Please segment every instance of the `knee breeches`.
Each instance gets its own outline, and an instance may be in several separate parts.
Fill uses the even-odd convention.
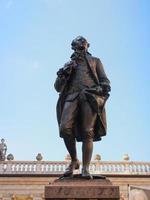
[[[97,114],[94,112],[88,102],[84,99],[76,98],[75,100],[71,101],[67,101],[65,102],[61,118],[60,131],[63,135],[64,137],[68,135],[68,136],[73,134],[73,130],[77,119],[77,123],[80,123],[80,126],[82,131],[81,133],[77,133],[81,135],[82,140],[86,139],[90,139],[94,137],[94,127],[96,119]]]

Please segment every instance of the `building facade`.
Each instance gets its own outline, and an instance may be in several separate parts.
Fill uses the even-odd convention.
[[[40,200],[44,199],[44,187],[59,177],[64,171],[71,159],[67,156],[65,161],[42,161],[42,155],[37,155],[37,161],[16,161],[12,160],[4,161],[0,161],[0,200]],[[128,155],[124,155],[124,160],[120,162],[106,161],[101,161],[100,156],[96,154],[94,161],[91,162],[90,169],[91,174],[101,174],[106,175],[109,180],[115,185],[119,185],[120,191],[121,200],[138,200],[136,196],[140,196],[140,200],[145,200],[150,199],[150,162],[135,162],[129,161]],[[79,173],[78,169],[75,173]]]

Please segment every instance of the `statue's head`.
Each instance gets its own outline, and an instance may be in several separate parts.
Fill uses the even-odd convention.
[[[5,141],[2,137],[1,142],[2,143],[6,142]]]
[[[86,52],[89,46],[89,44],[85,38],[81,36],[76,37],[73,41],[72,40],[71,46],[74,51],[79,52]]]

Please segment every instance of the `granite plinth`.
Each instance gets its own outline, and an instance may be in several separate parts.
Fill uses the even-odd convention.
[[[119,186],[113,186],[111,182],[109,180],[105,179],[93,179],[89,180],[83,179],[76,178],[78,179],[72,179],[56,180],[49,185],[45,187],[45,199],[48,200],[54,200],[58,199],[69,200],[79,199],[84,200],[82,199],[97,200],[119,200]]]

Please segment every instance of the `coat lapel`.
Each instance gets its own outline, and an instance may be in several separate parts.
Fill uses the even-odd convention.
[[[97,83],[95,84],[99,84],[99,81],[95,73],[97,72],[94,71],[93,64],[93,60],[91,56],[90,55],[86,55],[86,60],[87,58],[88,65],[90,69],[95,82]]]

